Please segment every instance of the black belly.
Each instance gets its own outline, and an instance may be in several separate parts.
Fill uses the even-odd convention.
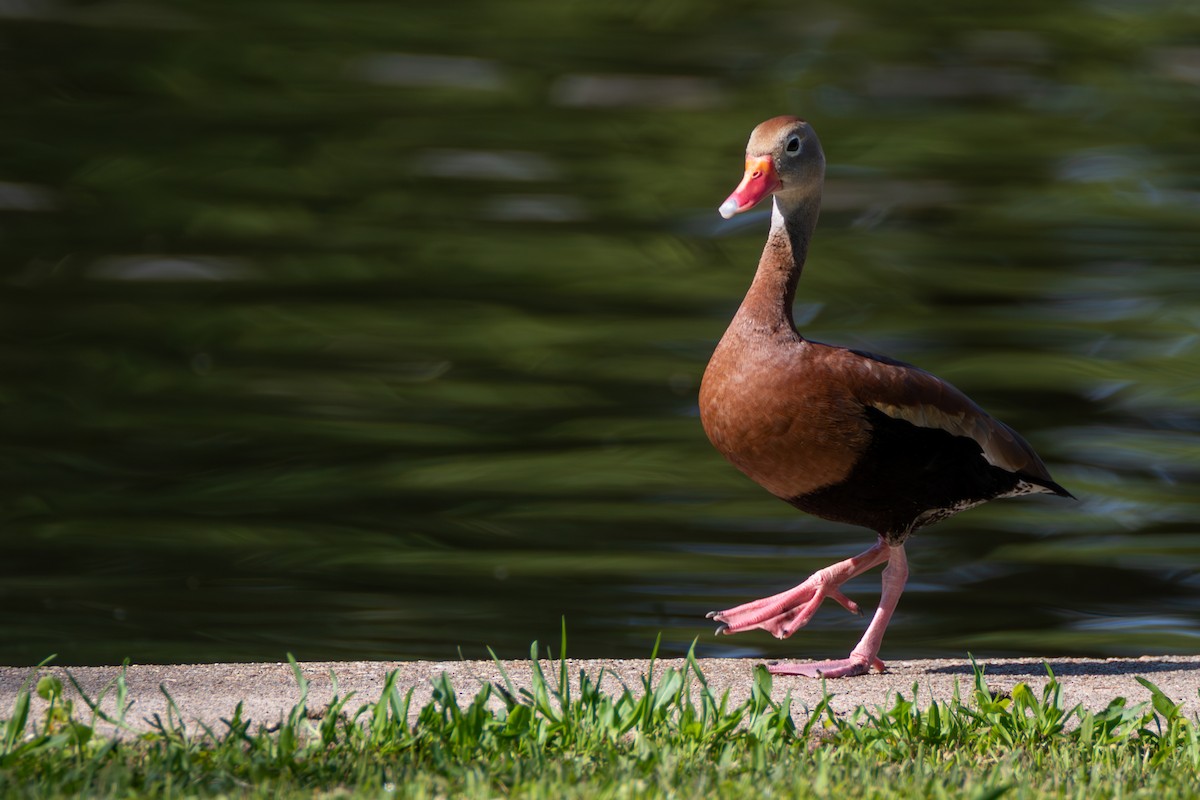
[[[1014,492],[1029,478],[989,464],[982,455],[982,449],[973,439],[954,435],[940,429],[920,427],[891,417],[873,408],[867,408],[865,413],[872,426],[872,439],[851,472],[842,482],[789,500],[791,504],[806,512],[825,519],[868,527],[896,543],[915,530],[973,505]]]

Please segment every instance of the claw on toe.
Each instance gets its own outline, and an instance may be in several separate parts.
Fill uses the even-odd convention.
[[[862,611],[858,604],[846,596],[839,590],[835,589],[829,591],[827,596],[839,604],[848,611],[857,615],[862,616]]]
[[[725,633],[728,629],[728,625],[722,622],[718,626],[714,631],[714,635],[721,635]]]
[[[709,611],[705,616],[706,619],[714,619],[722,612],[714,611]]]

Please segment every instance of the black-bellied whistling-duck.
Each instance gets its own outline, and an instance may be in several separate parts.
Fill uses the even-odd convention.
[[[740,470],[777,496],[804,511],[829,520],[864,526],[878,532],[877,544],[861,554],[821,570],[787,592],[708,615],[720,623],[718,633],[730,634],[760,628],[783,639],[808,623],[825,597],[858,614],[858,606],[839,590],[846,581],[885,562],[880,604],[864,636],[847,658],[816,663],[771,665],[772,673],[832,677],[859,675],[884,667],[877,653],[908,576],[904,542],[913,531],[992,499],[1035,493],[1072,496],[1052,478],[1034,450],[1014,430],[989,416],[959,390],[927,372],[893,359],[806,340],[795,331],[792,303],[819,213],[825,166],[824,154],[814,130],[802,119],[784,115],[761,123],[749,137],[744,178],[719,210],[726,219],[751,208],[767,196],[774,196],[771,229],[752,285],[707,366],[698,398],[703,426],[714,446]]]

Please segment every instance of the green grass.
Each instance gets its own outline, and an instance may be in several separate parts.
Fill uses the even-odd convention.
[[[532,688],[517,691],[505,676],[501,685],[484,685],[471,702],[460,705],[446,675],[436,679],[432,701],[418,710],[390,673],[378,702],[354,705],[352,695],[338,695],[323,709],[307,708],[307,682],[296,667],[299,701],[279,725],[252,727],[239,710],[217,730],[187,727],[173,701],[165,718],[155,717],[151,731],[110,738],[96,728],[104,722],[122,727],[130,701],[123,677],[118,677],[98,696],[73,705],[57,678],[45,677],[21,693],[0,731],[0,797],[232,796],[617,798],[634,797],[958,798],[1170,798],[1199,796],[1200,740],[1196,719],[1188,719],[1153,683],[1140,678],[1153,700],[1135,706],[1117,697],[1100,713],[1062,706],[1060,687],[1052,673],[1040,695],[1021,683],[1006,695],[993,695],[978,667],[968,696],[920,708],[903,695],[841,717],[830,712],[828,695],[813,709],[796,708],[790,697],[773,700],[770,674],[758,669],[750,699],[736,707],[712,692],[692,655],[681,670],[651,667],[636,690],[620,685],[614,676],[580,674],[578,690],[570,691],[565,657],[548,677],[538,663],[534,643]],[[35,720],[29,711],[32,691],[49,701],[49,712]],[[97,710],[110,691],[120,711],[114,717]]]

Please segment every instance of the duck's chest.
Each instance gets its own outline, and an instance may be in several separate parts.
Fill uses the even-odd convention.
[[[859,404],[816,345],[801,340],[793,342],[726,336],[716,349],[703,378],[699,399],[701,421],[712,444],[734,465],[776,495],[788,500],[845,479],[869,441],[870,431]]]

